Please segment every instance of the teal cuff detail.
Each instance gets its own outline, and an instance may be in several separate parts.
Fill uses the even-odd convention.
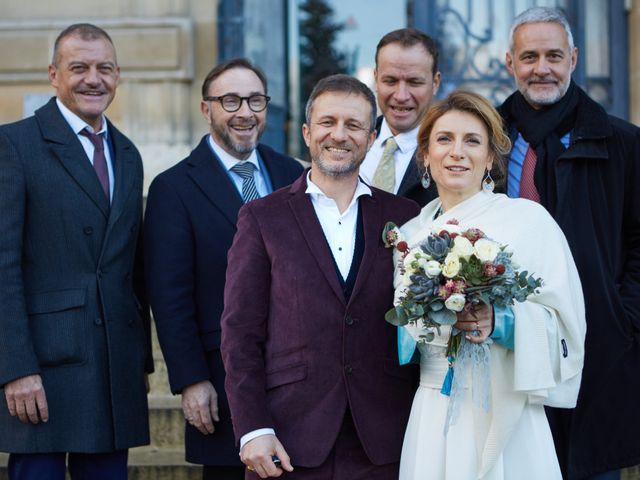
[[[399,363],[403,365],[416,362],[414,358],[417,351],[416,347],[417,343],[404,327],[397,327],[397,339]]]
[[[514,329],[515,317],[513,311],[510,307],[499,307],[493,306],[494,314],[494,331],[489,337],[501,346],[510,350],[514,350]]]

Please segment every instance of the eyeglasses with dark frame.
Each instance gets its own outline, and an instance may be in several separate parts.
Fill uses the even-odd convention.
[[[272,97],[260,94],[257,94],[246,97],[242,97],[235,94],[226,94],[221,96],[210,96],[204,97],[204,101],[215,101],[219,102],[223,109],[228,112],[231,113],[238,111],[241,107],[243,101],[246,101],[250,110],[256,113],[264,111]]]

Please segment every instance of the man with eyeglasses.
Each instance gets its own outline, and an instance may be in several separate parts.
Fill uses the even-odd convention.
[[[227,254],[235,232],[238,211],[243,204],[291,183],[302,173],[302,166],[292,158],[285,156],[258,142],[265,127],[268,101],[266,79],[262,72],[245,59],[233,59],[210,70],[203,83],[201,109],[210,131],[188,157],[156,178],[150,186],[145,219],[145,264],[148,268],[147,285],[160,343],[167,365],[172,393],[182,395],[182,405],[186,423],[186,461],[204,465],[203,479],[240,479],[245,477],[233,436],[227,400],[223,389],[225,376],[220,354],[220,317],[222,313]],[[247,292],[247,301],[251,302],[251,292]]]

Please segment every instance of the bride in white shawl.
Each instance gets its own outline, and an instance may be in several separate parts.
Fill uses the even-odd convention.
[[[429,344],[418,340],[425,333],[421,325],[407,325],[399,330],[400,361],[409,361],[416,348],[420,355],[421,378],[404,440],[399,480],[445,480],[562,479],[543,405],[567,408],[575,407],[581,376],[585,330],[584,305],[579,277],[563,233],[545,209],[537,203],[493,193],[493,181],[488,173],[493,169],[504,170],[503,159],[511,144],[503,132],[500,116],[485,98],[472,93],[457,91],[429,110],[421,125],[418,140],[426,171],[422,184],[433,181],[437,184],[439,198],[424,207],[420,215],[401,227],[401,233],[410,248],[415,247],[434,231],[439,231],[453,218],[464,228],[479,228],[490,238],[509,247],[516,265],[543,279],[543,285],[538,294],[505,310],[482,306],[474,314],[459,313],[456,326],[472,343],[489,343],[490,399],[487,411],[476,404],[470,394],[464,394],[455,419],[445,429],[450,398],[440,392],[448,367],[445,350],[451,328],[444,327]],[[405,291],[400,268],[395,268],[396,299]]]

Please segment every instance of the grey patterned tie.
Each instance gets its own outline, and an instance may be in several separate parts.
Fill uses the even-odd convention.
[[[395,137],[389,137],[386,141],[380,161],[374,173],[372,184],[376,187],[391,193],[394,193],[395,183],[395,170],[394,153],[398,150],[398,146],[394,138]]]
[[[253,174],[256,167],[252,162],[239,162],[230,169],[242,178],[242,196],[245,203],[260,197],[256,187]]]

